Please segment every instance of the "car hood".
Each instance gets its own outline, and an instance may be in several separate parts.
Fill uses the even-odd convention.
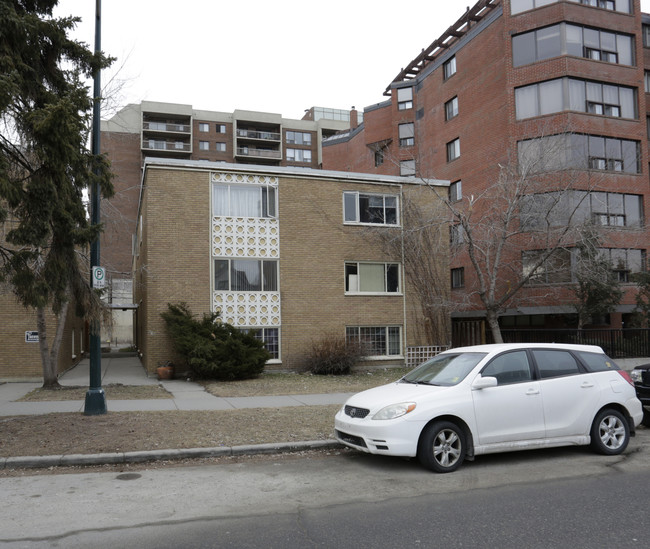
[[[389,405],[404,402],[419,402],[424,398],[428,398],[448,391],[454,387],[446,386],[436,386],[421,384],[401,383],[396,382],[389,384],[373,388],[356,394],[348,399],[346,405],[368,409],[373,412]]]

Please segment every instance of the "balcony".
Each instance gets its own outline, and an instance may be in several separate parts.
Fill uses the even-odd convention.
[[[242,156],[258,158],[272,159],[281,160],[282,154],[280,150],[258,149],[247,147],[237,147],[236,152],[237,156]]]
[[[187,154],[191,152],[191,142],[168,140],[162,140],[148,139],[144,138],[142,142],[142,150],[151,151],[157,151],[159,152]]]
[[[177,122],[149,121],[143,121],[143,131],[153,131],[171,133],[184,133],[188,134],[191,133],[191,125],[183,123]]]
[[[237,137],[239,138],[259,140],[270,141],[281,141],[281,134],[278,132],[274,132],[261,130],[241,129],[237,129]]]

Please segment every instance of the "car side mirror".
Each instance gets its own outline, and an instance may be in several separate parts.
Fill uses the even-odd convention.
[[[479,390],[492,387],[496,387],[498,384],[497,378],[490,376],[484,376],[478,375],[472,384],[472,390]]]

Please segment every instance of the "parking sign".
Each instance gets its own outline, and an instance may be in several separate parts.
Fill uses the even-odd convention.
[[[95,266],[92,271],[92,287],[100,289],[105,287],[105,269],[101,267]]]

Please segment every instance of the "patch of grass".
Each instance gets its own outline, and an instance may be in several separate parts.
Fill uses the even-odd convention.
[[[396,381],[410,370],[406,368],[386,368],[388,369],[355,372],[349,375],[316,375],[309,373],[265,373],[257,378],[237,381],[219,382],[205,381],[203,385],[209,393],[221,397],[236,397],[276,395],[316,394],[339,393],[354,393]]]
[[[107,398],[114,400],[164,399],[172,398],[172,395],[160,385],[134,385],[108,384],[103,387]],[[55,401],[84,400],[89,387],[75,386],[63,386],[53,389],[48,389],[38,388],[28,393],[17,401],[26,402]]]

